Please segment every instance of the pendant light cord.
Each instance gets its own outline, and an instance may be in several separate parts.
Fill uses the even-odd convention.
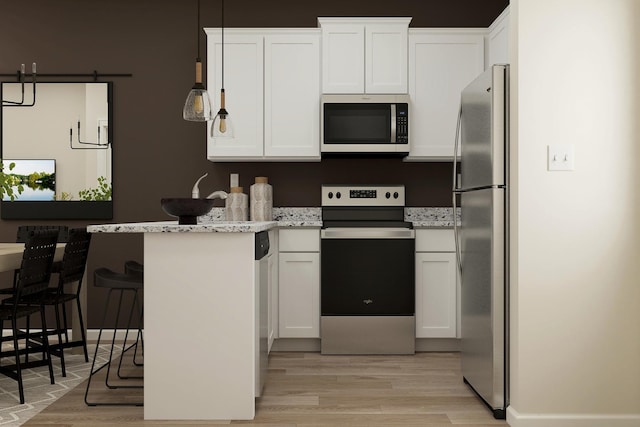
[[[200,61],[200,51],[201,53],[200,46],[200,0],[197,0],[197,51],[197,61]]]
[[[222,6],[221,27],[221,39],[222,43],[221,48],[221,54],[222,58],[221,63],[222,68],[221,79],[221,88],[224,92],[224,0],[222,0]]]

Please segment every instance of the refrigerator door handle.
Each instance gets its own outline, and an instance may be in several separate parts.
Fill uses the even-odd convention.
[[[452,190],[454,193],[459,189],[458,182],[457,169],[458,155],[458,151],[461,129],[462,107],[462,96],[460,102],[459,112],[457,120],[455,138],[454,144],[453,163],[453,181],[452,179],[453,186]]]
[[[459,188],[457,181],[457,157],[461,129],[462,107],[462,97],[461,95],[459,111],[456,128],[453,162],[453,182],[452,197],[453,213],[454,237],[456,256],[456,261],[459,274],[462,278],[462,270],[461,255],[459,239],[459,232],[457,222],[457,196]]]
[[[457,224],[456,212],[457,208],[457,203],[456,199],[457,195],[456,192],[452,193],[453,205],[453,211],[454,237],[456,258],[456,262],[460,278],[462,278],[462,268],[461,251],[459,239],[459,228]],[[462,279],[461,284],[462,286]]]

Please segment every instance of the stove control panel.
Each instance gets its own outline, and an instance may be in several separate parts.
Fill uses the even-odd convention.
[[[321,202],[322,206],[405,206],[405,187],[401,185],[323,185],[321,189]]]

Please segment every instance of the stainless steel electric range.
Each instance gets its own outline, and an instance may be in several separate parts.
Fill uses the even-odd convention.
[[[415,350],[415,233],[410,222],[404,222],[405,190],[403,185],[323,185],[322,190],[322,210],[323,228],[321,232],[321,354],[413,354]]]

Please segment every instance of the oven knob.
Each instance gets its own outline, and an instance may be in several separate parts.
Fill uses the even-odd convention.
[[[398,199],[399,195],[399,194],[398,192],[394,192],[393,197],[395,198],[393,199]]]
[[[329,192],[328,194],[328,198],[331,199],[333,198],[333,192]]]
[[[336,198],[340,199],[341,197],[341,193],[339,192],[336,193]]]
[[[390,192],[386,192],[385,197],[386,195],[387,200],[388,199],[391,197],[391,193]]]

